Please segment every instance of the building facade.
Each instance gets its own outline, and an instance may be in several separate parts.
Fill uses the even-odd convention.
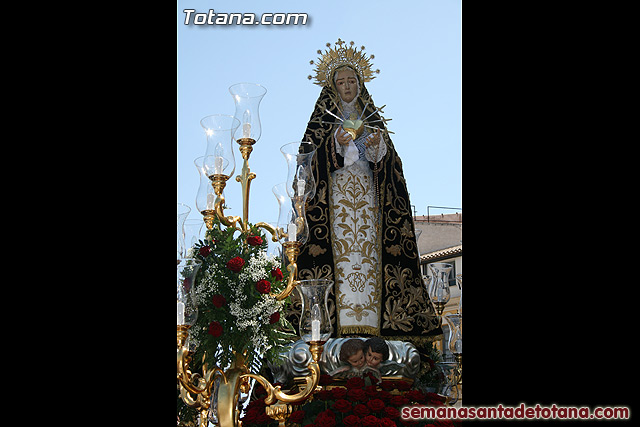
[[[456,277],[462,279],[462,213],[441,215],[419,216],[414,217],[414,225],[418,236],[417,240],[423,276],[428,288],[431,282],[431,272],[428,264],[435,263],[449,263],[453,266],[449,279],[449,283],[451,298],[444,308],[443,315],[459,313],[462,293]],[[443,320],[443,340],[435,344],[442,353],[445,361],[455,361],[448,348],[449,330],[447,322]]]

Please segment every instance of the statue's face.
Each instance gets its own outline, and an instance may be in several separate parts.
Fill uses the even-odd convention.
[[[357,93],[357,81],[356,76],[354,71],[350,69],[344,69],[338,71],[336,75],[336,80],[335,82],[336,88],[341,98],[345,102],[350,102],[356,97]]]
[[[373,352],[372,351],[370,347],[367,352],[366,358],[367,360],[367,365],[369,366],[377,369],[381,362],[383,357],[381,353]]]
[[[350,363],[352,367],[360,369],[361,368],[365,366],[366,360],[364,354],[362,350],[358,350],[358,352],[348,358],[348,362]]]

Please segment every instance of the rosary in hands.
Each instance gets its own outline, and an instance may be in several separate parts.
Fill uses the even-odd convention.
[[[368,136],[365,140],[364,143],[366,147],[377,146],[380,142],[380,129],[376,129],[376,131]],[[344,130],[345,129],[340,128],[337,133],[336,138],[339,144],[344,145],[348,145],[352,139],[350,134]]]

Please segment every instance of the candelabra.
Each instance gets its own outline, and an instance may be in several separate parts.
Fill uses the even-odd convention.
[[[431,284],[429,294],[431,300],[437,312],[438,316],[442,316],[445,305],[450,301],[450,292],[448,279],[450,271],[452,270],[453,266],[447,263],[432,263],[428,265],[432,274]]]
[[[277,300],[286,299],[296,287],[303,297],[303,310],[300,320],[299,330],[303,340],[309,345],[313,359],[308,366],[310,373],[298,392],[289,394],[263,377],[250,371],[245,362],[246,354],[234,352],[235,360],[227,370],[203,365],[202,374],[189,370],[190,354],[186,344],[189,329],[195,322],[198,311],[192,296],[198,264],[195,260],[178,260],[178,276],[177,379],[180,386],[180,396],[186,404],[200,409],[200,426],[206,426],[211,397],[217,395],[217,416],[221,427],[237,426],[239,417],[238,400],[240,392],[248,393],[250,378],[257,381],[268,391],[265,400],[267,414],[283,426],[292,409],[290,404],[303,400],[313,392],[318,384],[320,373],[319,361],[325,341],[331,336],[332,328],[328,318],[325,295],[323,308],[319,308],[318,302],[304,304],[304,296],[315,293],[318,284],[297,280],[297,257],[303,244],[307,241],[309,232],[305,217],[305,202],[315,194],[315,182],[310,168],[316,147],[312,144],[298,142],[285,145],[281,150],[287,161],[289,173],[286,186],[291,203],[282,205],[277,226],[258,221],[254,226],[269,231],[274,242],[281,242],[288,261],[288,280],[285,289],[279,294],[269,294]],[[257,175],[249,170],[249,157],[261,135],[259,105],[267,90],[259,85],[243,83],[229,87],[236,106],[235,116],[214,115],[205,117],[200,122],[207,136],[206,155],[195,160],[201,179],[196,204],[208,229],[212,228],[216,218],[223,225],[246,233],[250,228],[248,218],[250,183]],[[233,140],[238,143],[244,166],[235,181],[242,183],[243,216],[224,216],[225,200],[223,192],[229,179],[235,171]],[[324,283],[324,290],[333,283]]]
[[[456,384],[461,383],[462,379],[462,315],[458,314],[448,314],[444,316],[449,326],[449,350],[454,356],[457,366],[456,372],[457,376]]]
[[[455,359],[455,364],[453,372],[454,379],[452,385],[458,391],[458,385],[462,383],[462,305],[460,298],[458,310],[459,314],[447,314],[443,316],[444,308],[451,298],[449,286],[449,275],[454,265],[447,263],[430,263],[429,267],[432,273],[429,294],[431,300],[442,323],[443,318],[447,323],[449,327],[449,349]],[[460,274],[456,276],[456,281],[461,290],[462,282],[462,276]]]

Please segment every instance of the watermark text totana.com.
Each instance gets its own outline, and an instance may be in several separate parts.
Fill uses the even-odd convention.
[[[210,26],[243,25],[307,25],[308,13],[264,13],[260,15],[252,13],[216,13],[214,9],[210,9],[206,12],[198,12],[194,9],[184,9],[183,12],[185,14],[184,25],[206,25]]]

